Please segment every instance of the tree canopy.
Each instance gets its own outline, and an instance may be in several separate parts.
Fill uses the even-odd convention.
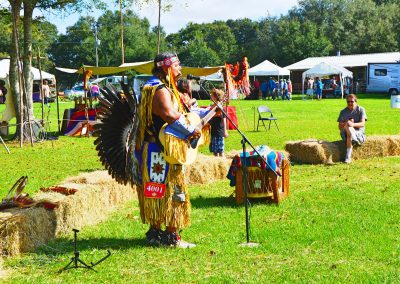
[[[280,65],[285,66],[308,57],[334,55],[339,51],[343,54],[353,54],[398,51],[400,46],[400,23],[397,19],[400,6],[400,0],[383,1],[363,0],[300,0],[298,5],[279,17],[266,17],[256,21],[247,18],[199,24],[189,23],[176,33],[166,35],[162,28],[161,50],[171,50],[177,52],[183,64],[193,66],[205,66],[220,65],[226,62],[236,62],[241,56],[246,55],[253,66],[267,59]],[[74,24],[67,28],[66,33],[57,35],[55,27],[41,18],[33,19],[33,50],[39,45],[41,50],[45,50],[52,62],[58,66],[75,68],[85,64],[95,65],[96,31],[99,40],[98,51],[99,66],[119,65],[121,61],[119,34],[120,12],[105,10],[98,19],[91,17],[82,17]],[[125,62],[134,62],[154,59],[157,39],[157,27],[152,27],[147,19],[140,18],[128,8],[131,3],[141,4],[156,1],[144,1],[124,0],[124,32]],[[10,22],[11,16],[7,10],[0,10],[0,55],[6,55],[9,50],[11,29]],[[89,1],[65,1],[65,8],[77,2],[81,3],[80,7]],[[60,1],[38,1],[42,5],[56,5]],[[174,5],[174,1],[170,1],[167,5]],[[50,64],[46,64],[45,68],[50,68]]]

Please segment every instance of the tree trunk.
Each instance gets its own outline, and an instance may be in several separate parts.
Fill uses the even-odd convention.
[[[23,59],[23,65],[24,81],[26,89],[27,101],[27,108],[31,117],[33,117],[33,101],[32,94],[33,88],[32,65],[32,21],[33,11],[37,1],[27,1],[23,1],[24,5],[24,16],[23,20],[24,34]]]
[[[13,101],[15,108],[17,116],[17,125],[20,125],[21,121],[21,113],[23,113],[20,102],[21,102],[21,92],[19,82],[20,77],[18,65],[18,51],[19,47],[18,42],[18,29],[20,17],[19,14],[21,8],[22,0],[10,0],[11,11],[13,16],[13,23],[12,27],[13,31],[11,40],[10,61],[9,78],[10,86],[13,96]],[[21,128],[17,127],[15,138],[18,138],[20,135],[20,129]]]
[[[23,54],[22,58],[23,64],[23,76],[24,80],[23,84],[25,88],[26,95],[25,100],[25,105],[27,117],[25,117],[25,121],[29,121],[32,123],[35,121],[33,109],[33,99],[32,94],[33,88],[32,65],[32,23],[33,11],[35,6],[37,2],[36,0],[23,0],[24,11],[23,24],[24,31]],[[30,132],[28,128],[27,131],[28,135],[30,139]],[[37,133],[37,128],[33,130]],[[36,124],[30,124],[35,126]]]

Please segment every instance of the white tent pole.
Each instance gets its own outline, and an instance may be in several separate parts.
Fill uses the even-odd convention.
[[[342,74],[340,72],[339,77],[340,75],[341,87],[341,96],[343,100],[344,95],[343,84],[344,82]]]
[[[302,77],[302,98],[304,101],[304,84],[305,76],[305,72],[303,72]]]

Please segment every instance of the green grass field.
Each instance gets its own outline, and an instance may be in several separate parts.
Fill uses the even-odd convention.
[[[88,262],[95,261],[105,255],[108,248],[112,251],[112,256],[95,268],[98,272],[76,269],[58,274],[58,270],[66,265],[73,255],[72,234],[55,240],[41,248],[38,252],[5,259],[4,267],[10,271],[5,283],[194,283],[202,282],[221,283],[289,283],[293,282],[310,283],[336,283],[341,282],[400,283],[400,156],[355,161],[350,165],[339,163],[331,166],[317,165],[292,165],[290,183],[291,195],[278,206],[259,200],[251,200],[251,240],[260,244],[257,248],[240,247],[246,238],[244,207],[236,205],[232,196],[233,190],[225,180],[206,185],[190,186],[192,206],[192,226],[182,233],[183,238],[197,244],[197,248],[186,250],[146,247],[143,234],[149,229],[139,221],[139,213],[136,201],[128,202],[103,223],[83,229],[79,236],[78,248],[83,259]],[[293,101],[232,101],[231,105],[236,106],[240,128],[254,145],[265,144],[275,149],[283,149],[286,141],[316,138],[332,141],[340,139],[336,121],[339,111],[346,105],[344,100],[334,99],[302,101],[297,95]],[[0,174],[0,195],[4,196],[13,183],[22,175],[30,176],[26,192],[35,193],[40,187],[54,185],[68,176],[76,175],[80,172],[101,169],[93,144],[93,138],[73,138],[61,136],[58,140],[36,143],[34,147],[27,144],[20,150],[18,142],[5,141],[12,152],[9,156],[0,144],[0,158],[4,162]],[[366,108],[368,119],[366,130],[368,136],[400,134],[400,109],[390,109],[390,99],[381,95],[359,95],[359,104]],[[278,119],[280,132],[273,126],[270,131],[254,132],[254,107],[262,104],[269,105]],[[226,151],[241,148],[240,137],[235,131],[230,131],[226,144]],[[56,129],[55,105],[51,110],[52,130]],[[71,107],[69,103],[63,103],[62,108]],[[205,146],[201,151],[208,153]]]

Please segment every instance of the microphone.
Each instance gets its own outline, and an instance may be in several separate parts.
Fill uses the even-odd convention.
[[[202,80],[201,77],[197,76],[194,76],[190,74],[188,74],[187,77],[188,80]]]

